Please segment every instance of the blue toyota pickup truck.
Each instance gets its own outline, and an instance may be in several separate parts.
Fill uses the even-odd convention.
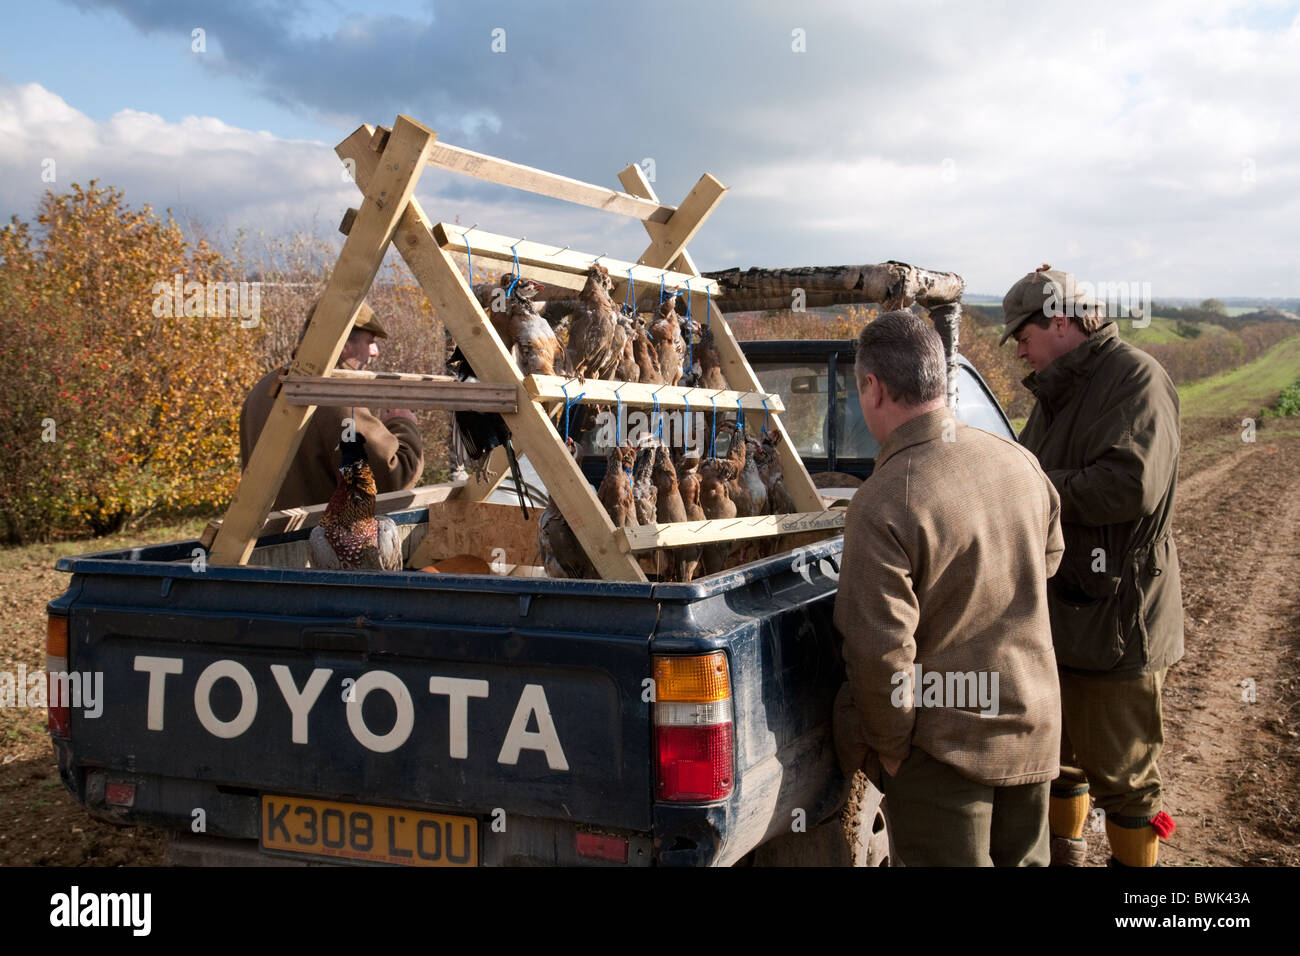
[[[49,604],[48,656],[52,673],[103,674],[102,713],[96,716],[54,700],[49,723],[62,779],[75,798],[98,818],[171,830],[169,862],[478,865],[583,864],[614,866],[888,862],[888,830],[878,791],[842,776],[835,759],[829,715],[844,672],[831,622],[843,538],[825,539],[688,584],[640,584],[410,571],[366,574],[313,570],[296,561],[309,527],[261,537],[249,567],[209,567],[196,540],[61,559],[56,568],[72,574],[67,592]],[[783,395],[786,428],[825,495],[842,499],[869,472],[876,449],[862,421],[852,377],[853,342],[748,342],[745,352],[767,390]],[[1010,437],[1008,421],[973,367],[961,360],[958,417]],[[394,511],[408,554],[431,529],[428,506]]]

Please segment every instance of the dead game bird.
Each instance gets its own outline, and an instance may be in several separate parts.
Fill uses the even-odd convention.
[[[606,472],[598,491],[598,497],[608,513],[615,528],[619,528],[636,524],[636,514],[632,488],[633,466],[636,460],[636,449],[629,446],[615,446],[608,452]]]
[[[625,334],[619,320],[619,313],[610,294],[614,286],[607,269],[595,262],[588,271],[586,283],[579,296],[579,303],[570,320],[568,356],[572,372],[581,378],[610,379],[613,374],[624,351]]]
[[[734,465],[728,459],[708,458],[700,463],[699,470],[700,505],[707,519],[728,519],[737,517],[737,505],[730,497],[729,484],[736,476]],[[722,570],[733,546],[730,542],[720,542],[703,546],[702,560],[706,573],[713,574]]]
[[[756,501],[754,497],[755,487],[761,488],[756,469],[748,460],[747,443],[743,432],[739,430],[734,422],[724,422],[718,426],[717,431],[720,436],[725,433],[730,435],[730,444],[726,457],[732,468],[732,476],[728,481],[728,492],[737,509],[737,516],[742,517],[754,516],[762,513],[757,507],[766,503],[766,491],[762,488],[761,501]],[[752,474],[747,474],[747,468],[753,469]]]
[[[657,355],[660,372],[663,383],[675,386],[680,382],[687,353],[686,342],[682,332],[683,319],[676,312],[677,290],[673,289],[666,296],[649,328],[650,333]]]
[[[338,570],[401,570],[403,563],[400,537],[394,522],[389,516],[375,516],[376,483],[366,456],[364,435],[357,435],[355,440],[340,442],[341,459],[337,486],[317,526],[308,537],[312,568]]]
[[[656,449],[652,477],[656,490],[656,523],[662,524],[688,521],[685,504],[680,491],[677,473],[667,448],[661,446]],[[695,567],[698,563],[699,547],[679,549],[661,549],[659,553],[663,572],[663,579],[669,581],[690,581],[686,564],[690,563],[689,574],[693,575]]]
[[[486,282],[475,284],[472,288],[476,298],[488,317],[506,349],[510,350],[513,343],[509,332],[507,291],[513,280],[513,273],[505,273],[495,282]]]
[[[633,332],[634,344],[634,355],[639,374],[638,381],[642,383],[659,384],[665,384],[659,362],[658,354],[650,333],[645,327],[644,323],[638,318],[635,324]]]
[[[716,347],[714,333],[707,327],[701,331],[699,343],[694,352],[694,357],[700,369],[698,385],[712,389],[727,389],[727,383],[721,369],[721,359]]]
[[[700,460],[698,456],[682,457],[676,463],[678,488],[685,513],[685,521],[704,521],[707,517],[700,503],[700,492],[701,484],[698,469]],[[693,580],[700,568],[702,547],[677,549],[677,560],[678,580],[687,583]]]
[[[783,514],[794,513],[797,509],[784,483],[783,469],[778,451],[778,447],[782,439],[781,432],[772,431],[763,435],[756,458],[759,473],[768,492],[768,514]]]
[[[450,443],[454,458],[483,479],[495,477],[489,467],[491,451],[498,446],[504,447],[517,492],[519,503],[525,520],[529,519],[522,473],[513,445],[512,433],[502,416],[496,413],[462,410],[453,412],[451,426]],[[447,372],[462,381],[477,382],[477,377],[463,352],[457,346],[446,364]]]
[[[536,374],[552,375],[564,373],[567,364],[557,336],[551,326],[537,310],[532,301],[541,288],[539,284],[525,278],[519,278],[509,298],[507,313],[507,327],[513,356],[523,375]]]
[[[636,315],[625,311],[619,315],[619,321],[623,336],[624,345],[616,366],[615,375],[616,380],[628,382],[640,382],[640,372],[635,353]]]
[[[597,573],[576,537],[553,498],[539,518],[538,546],[542,561],[548,576],[559,578],[597,578]],[[581,448],[571,439],[567,443],[568,450],[580,467],[582,458]]]
[[[652,446],[645,446],[638,450],[633,468],[632,489],[637,525],[650,525],[656,523],[657,507],[657,488],[653,480],[653,471],[655,463],[656,449]]]

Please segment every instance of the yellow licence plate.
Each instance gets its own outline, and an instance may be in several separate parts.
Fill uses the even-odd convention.
[[[261,845],[263,849],[393,864],[421,866],[478,866],[478,821],[473,818],[390,808],[264,794],[262,798]]]

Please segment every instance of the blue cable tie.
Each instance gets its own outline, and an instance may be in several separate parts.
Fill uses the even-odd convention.
[[[565,383],[561,383],[561,387],[565,405],[564,412],[564,436],[567,443],[569,435],[569,402],[567,394],[567,387]]]
[[[712,407],[712,429],[710,451],[710,458],[716,458],[716,435],[717,427],[716,404],[713,396],[710,396],[710,403]]]
[[[508,296],[512,295],[515,287],[520,278],[520,268],[519,261],[515,245],[512,245],[511,248],[514,259],[514,271],[513,269],[514,278],[507,291]]]
[[[632,269],[630,266],[627,271],[628,277],[628,286],[627,295],[625,298],[625,309],[630,304],[630,310],[634,315],[636,311],[636,304],[634,288],[634,284],[632,276]]]
[[[770,420],[770,411],[767,403],[766,396],[762,400],[765,413],[764,423],[761,430],[762,434],[767,434],[768,430],[768,424]]]
[[[657,418],[657,429],[656,436],[662,443],[663,419],[660,409],[660,404],[656,393],[652,393],[653,406],[653,410],[652,414]]]
[[[567,390],[564,384],[562,384],[562,391],[565,396],[565,441],[568,442],[569,438],[569,414],[571,407],[581,402],[585,395],[585,391],[580,393],[572,399],[568,399]]]
[[[743,405],[742,404],[742,400],[738,398],[736,402],[738,410],[737,427],[742,436],[745,430]]]
[[[686,369],[687,373],[693,373],[693,324],[691,312],[691,298],[689,280],[686,280],[687,297],[686,324],[687,332],[686,337],[688,348],[687,362]]]
[[[616,402],[616,446],[621,445],[623,432],[622,413],[622,405],[620,392],[622,386],[615,390]]]
[[[665,275],[661,272],[659,303],[661,307],[666,296],[665,283]]]

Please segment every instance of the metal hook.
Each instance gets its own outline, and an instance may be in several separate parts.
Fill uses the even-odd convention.
[[[569,249],[569,246],[565,245],[567,246],[561,248],[550,254],[548,254],[548,257],[552,257],[556,256],[565,251]]]

